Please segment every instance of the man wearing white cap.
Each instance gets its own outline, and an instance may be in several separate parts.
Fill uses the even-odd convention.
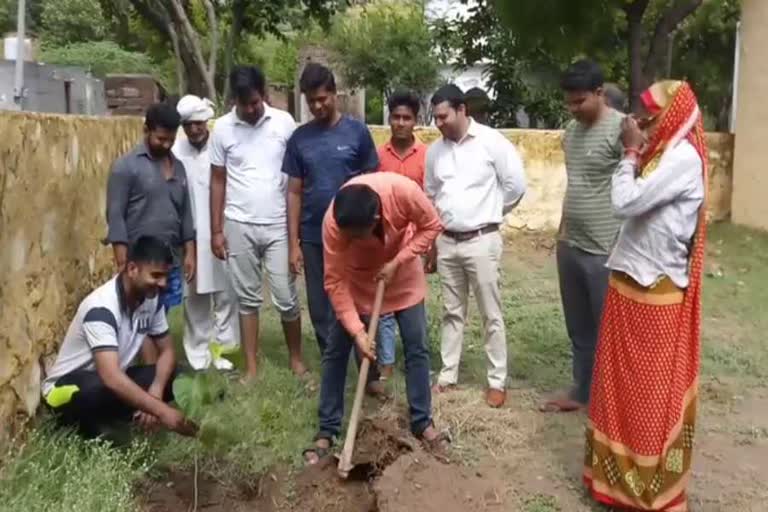
[[[207,123],[214,115],[213,105],[210,100],[187,94],[177,104],[186,138],[177,138],[172,152],[184,164],[187,174],[194,222],[196,227],[197,257],[197,274],[185,289],[185,321],[184,344],[185,352],[191,366],[198,370],[213,366],[219,369],[232,369],[232,363],[221,356],[234,351],[239,347],[238,311],[229,276],[224,262],[213,256],[211,249],[210,206],[210,162],[208,148],[209,132]]]

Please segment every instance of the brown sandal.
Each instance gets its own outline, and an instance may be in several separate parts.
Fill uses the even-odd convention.
[[[442,463],[448,464],[450,460],[447,454],[447,447],[452,441],[450,434],[446,431],[441,431],[434,439],[430,440],[425,439],[422,434],[419,438],[424,449]]]

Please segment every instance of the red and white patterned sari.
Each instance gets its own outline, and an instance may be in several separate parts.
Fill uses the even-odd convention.
[[[695,427],[700,349],[701,286],[706,228],[706,192],[689,258],[689,286],[684,290],[677,287],[666,277],[650,288],[642,287],[627,275],[615,272],[611,276],[602,319],[592,384],[583,476],[588,489],[596,500],[609,506],[623,509],[678,512],[687,511],[686,489],[691,473],[691,459]],[[703,163],[703,181],[707,184],[707,155],[701,117],[695,96],[688,83],[667,81],[656,84],[643,94],[642,99],[647,110],[658,117],[657,127],[641,157],[640,172],[644,177],[653,172],[663,152],[685,138],[697,149]]]

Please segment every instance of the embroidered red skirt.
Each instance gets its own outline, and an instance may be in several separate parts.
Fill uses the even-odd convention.
[[[587,427],[584,481],[595,500],[609,506],[622,509],[678,512],[687,511],[686,489],[690,476],[696,412],[698,375],[700,355],[700,304],[697,286],[693,286],[695,297],[690,297],[666,278],[653,288],[643,288],[625,274],[613,272],[605,304],[596,356]]]

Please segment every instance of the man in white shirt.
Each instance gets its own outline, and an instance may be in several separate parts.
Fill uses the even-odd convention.
[[[431,100],[436,126],[444,136],[430,146],[427,153],[425,191],[435,205],[445,230],[437,240],[434,253],[427,263],[431,268],[436,263],[441,280],[444,305],[441,348],[443,366],[433,392],[445,392],[457,384],[470,285],[477,300],[485,330],[485,343],[488,360],[488,386],[486,401],[492,407],[500,407],[506,400],[507,351],[499,285],[499,269],[504,245],[499,229],[504,216],[518,204],[527,188],[522,161],[514,145],[498,132],[471,119],[467,114],[466,100],[461,90],[456,85],[446,85],[436,92]]]
[[[266,273],[272,302],[280,314],[289,352],[291,369],[296,375],[303,376],[308,372],[302,360],[300,310],[294,275],[289,268],[286,194],[287,178],[281,171],[286,145],[296,126],[291,114],[271,107],[264,101],[266,80],[259,68],[249,66],[237,66],[230,75],[230,85],[235,107],[227,114],[217,120],[212,133],[210,153],[211,167],[211,234],[212,250],[215,256],[228,262],[233,285],[239,301],[242,342],[245,354],[247,378],[251,379],[256,376],[259,341],[259,311],[262,304],[263,277]]]
[[[183,413],[167,404],[173,400],[172,386],[175,373],[175,356],[164,309],[159,300],[159,291],[166,286],[173,258],[170,246],[157,238],[141,236],[127,248],[124,268],[114,277],[88,295],[81,303],[68,329],[55,362],[43,382],[42,391],[47,406],[51,408],[58,423],[76,429],[87,438],[97,437],[115,422],[133,421],[147,430],[161,426],[184,435],[194,435],[197,427],[185,418]],[[160,351],[155,365],[132,365],[145,343],[155,343]]]
[[[239,333],[236,301],[224,263],[213,255],[211,248],[210,209],[210,171],[208,122],[214,115],[213,105],[210,100],[187,94],[176,104],[186,138],[177,138],[173,148],[174,155],[184,164],[192,207],[192,215],[195,226],[197,252],[196,273],[192,281],[185,287],[184,308],[185,327],[184,332],[184,349],[190,365],[197,370],[208,369],[211,365],[219,369],[232,369],[233,365],[221,354],[234,352],[239,344]]]

